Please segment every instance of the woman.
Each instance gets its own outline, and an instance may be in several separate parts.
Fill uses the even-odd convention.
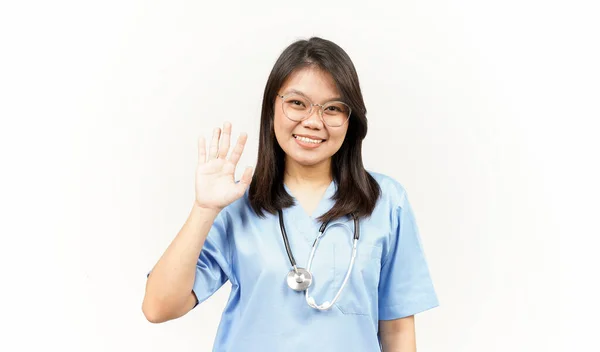
[[[355,69],[348,55],[337,44],[318,38],[294,42],[283,52],[273,68],[265,88],[261,120],[258,161],[254,177],[251,169],[246,169],[238,183],[234,181],[234,170],[246,143],[246,135],[242,133],[230,154],[231,124],[215,130],[207,154],[203,138],[199,142],[199,160],[196,175],[196,199],[188,219],[148,277],[143,312],[150,322],[162,322],[180,317],[208,298],[229,279],[232,290],[216,336],[214,351],[380,351],[415,351],[414,314],[435,307],[438,303],[423,253],[414,217],[404,188],[392,178],[364,170],[360,146],[367,133],[366,110]]]

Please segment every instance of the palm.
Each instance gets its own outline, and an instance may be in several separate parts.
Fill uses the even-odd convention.
[[[196,199],[199,205],[209,207],[215,207],[222,208],[234,201],[241,196],[239,189],[236,185],[234,179],[234,168],[229,161],[219,159],[213,159],[204,164],[199,164],[196,173]]]
[[[229,148],[229,144],[231,129],[231,124],[225,124],[222,136],[220,129],[215,129],[209,151],[208,156],[206,156],[204,138],[200,138],[199,143],[199,159],[196,171],[195,185],[196,193],[196,201],[199,206],[214,209],[222,209],[239,198],[243,195],[251,180],[251,168],[246,169],[239,183],[236,183],[234,178],[236,166],[243,151],[247,136],[243,133],[238,139],[237,143],[233,150],[229,159],[226,159]]]

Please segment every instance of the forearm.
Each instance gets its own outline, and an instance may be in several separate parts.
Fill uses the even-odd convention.
[[[217,211],[211,211],[203,209],[194,204],[189,216],[182,228],[158,261],[147,279],[145,295],[143,305],[143,310],[151,315],[166,316],[173,315],[172,312],[179,310],[189,297],[194,281],[197,261],[208,233],[218,213]]]
[[[416,352],[416,340],[414,322],[414,317],[410,317],[389,321],[380,321],[380,338],[382,345],[382,352]]]

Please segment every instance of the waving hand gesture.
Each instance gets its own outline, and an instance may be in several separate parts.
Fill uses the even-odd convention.
[[[251,182],[252,174],[252,167],[246,168],[239,182],[235,183],[235,169],[243,151],[248,136],[244,132],[239,136],[237,143],[233,149],[231,155],[227,158],[230,146],[231,130],[231,123],[225,123],[223,127],[222,134],[220,127],[214,130],[208,154],[206,153],[205,138],[199,137],[198,148],[199,153],[195,181],[195,196],[197,205],[203,208],[211,209],[219,211],[242,196]]]

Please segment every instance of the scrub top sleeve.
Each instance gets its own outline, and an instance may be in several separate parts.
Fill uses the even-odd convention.
[[[379,292],[379,320],[392,320],[413,315],[438,306],[438,299],[432,281],[424,253],[418,229],[412,209],[405,194],[400,204],[395,210],[389,250],[382,266],[380,277]]]
[[[207,299],[228,281],[229,275],[231,271],[230,260],[231,256],[229,239],[227,229],[225,210],[222,210],[215,220],[208,234],[198,259],[196,266],[195,278],[192,290],[196,297],[196,306]]]

